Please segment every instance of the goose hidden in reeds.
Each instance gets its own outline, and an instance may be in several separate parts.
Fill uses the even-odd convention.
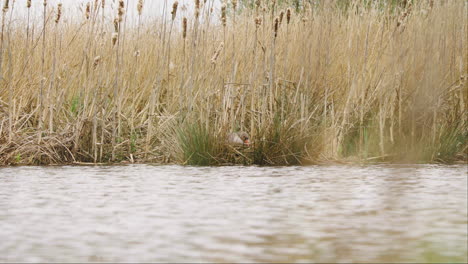
[[[250,146],[250,137],[248,133],[241,131],[239,132],[237,132],[229,133],[227,139],[227,143],[231,145],[235,145]]]

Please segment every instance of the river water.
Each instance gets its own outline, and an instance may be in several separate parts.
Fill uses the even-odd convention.
[[[318,166],[304,167],[199,167],[128,165],[129,166],[59,167],[16,167],[0,168],[0,262],[295,262],[467,262],[467,165],[449,166],[425,165]]]

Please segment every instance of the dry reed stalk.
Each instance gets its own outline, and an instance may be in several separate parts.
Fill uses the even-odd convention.
[[[114,86],[113,99],[114,107],[112,116],[113,120],[112,133],[112,147],[111,160],[114,161],[116,157],[116,142],[119,137],[120,140],[120,120],[121,100],[119,100],[120,91],[120,87],[119,83],[121,62],[120,59],[120,42],[121,24],[123,20],[124,10],[124,0],[119,0],[119,5],[117,17],[114,21],[114,29],[115,31],[112,37],[112,41],[114,46],[115,52],[115,60],[114,79],[113,88]]]
[[[10,34],[9,36],[11,21],[11,17],[13,10],[11,12],[10,19],[7,31],[8,31],[7,37],[8,41],[7,40],[8,47],[7,45],[8,63],[8,73],[6,86],[8,87],[8,144],[12,143],[13,135],[13,129],[15,117],[14,94],[12,83],[12,70],[11,59]],[[0,55],[0,64],[3,64],[4,42],[4,26],[6,13],[8,12],[9,6],[9,1],[7,0],[4,2],[4,6],[2,10],[2,25]],[[3,68],[4,67],[0,66],[0,79],[3,79]]]
[[[55,100],[56,96],[55,89],[56,69],[57,63],[57,36],[59,33],[59,24],[62,14],[62,5],[60,2],[57,7],[57,11],[56,16],[54,21],[55,23],[55,28],[53,44],[53,51],[52,49],[53,54],[52,71],[48,94],[49,98],[48,100],[50,105],[49,106],[49,132],[51,135],[54,131],[54,109],[55,105],[50,102],[53,100]]]
[[[8,1],[6,1],[2,10],[2,26],[0,38],[0,76],[2,80],[3,78],[3,63],[4,45],[5,25],[5,20],[6,14],[8,10]]]
[[[250,94],[251,98],[250,105],[250,134],[251,138],[255,138],[257,133],[255,123],[255,117],[254,113],[256,113],[256,102],[257,98],[256,89],[256,85],[255,81],[257,78],[258,62],[257,55],[258,35],[258,31],[262,23],[262,17],[256,17],[254,21],[255,27],[254,38],[253,57],[252,55],[253,61],[254,69],[251,74],[249,83],[250,85]],[[257,0],[257,10],[260,4],[260,0]]]
[[[141,18],[143,10],[144,5],[144,1],[143,0],[139,0],[137,4],[138,21],[137,28],[137,35],[135,43],[134,54],[134,63],[136,70],[132,71],[130,80],[131,80],[129,87],[133,90],[138,90],[134,88],[134,86],[138,74],[139,66],[139,60],[140,54],[139,45],[141,40],[140,40]],[[132,97],[132,110],[130,126],[131,128],[131,135],[133,135],[135,130],[135,119],[136,113],[135,108],[135,97]]]
[[[179,108],[182,109],[184,105],[184,101],[185,95],[184,91],[185,77],[185,71],[186,51],[186,46],[187,28],[187,24],[188,22],[186,17],[183,17],[182,28],[182,37],[183,41],[182,48],[182,62],[181,79],[179,89]]]
[[[272,46],[270,56],[270,62],[269,83],[269,109],[270,113],[274,113],[274,106],[273,106],[275,90],[276,88],[275,84],[276,82],[275,77],[276,79],[275,70],[275,51],[276,41],[278,34],[279,23],[279,19],[278,17],[274,19],[273,29]]]
[[[169,82],[170,74],[170,69],[171,51],[171,38],[173,27],[174,21],[176,17],[177,13],[178,5],[178,1],[175,1],[173,4],[171,13],[172,17],[171,16],[171,21],[168,38],[167,50],[167,61],[166,65],[167,75],[167,82]]]
[[[41,79],[39,101],[40,99],[39,110],[38,135],[38,144],[40,144],[42,139],[44,116],[44,97],[45,75],[45,62],[46,40],[46,29],[47,23],[46,19],[47,9],[47,0],[43,0],[43,21],[42,40],[42,44],[41,67]]]
[[[193,31],[192,44],[192,53],[190,67],[189,72],[190,76],[194,76],[195,67],[195,63],[197,60],[198,50],[197,52],[198,44],[197,46],[198,38],[199,19],[200,7],[200,2],[199,0],[195,0],[195,18]],[[194,99],[193,98],[194,82],[194,78],[190,78],[189,81],[188,97],[192,99],[189,102],[187,110],[188,108],[188,113],[191,114],[192,112]]]

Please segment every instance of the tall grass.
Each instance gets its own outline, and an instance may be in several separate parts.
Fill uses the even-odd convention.
[[[41,11],[17,1],[16,9],[25,8],[25,18],[6,19],[12,10],[4,1],[0,61],[0,164],[50,164],[80,162],[168,162],[209,165],[227,163],[286,165],[333,161],[449,162],[467,159],[468,143],[467,114],[468,6],[464,0],[442,1],[410,1],[404,4],[395,4],[391,1],[344,1],[321,1],[317,6],[305,1],[291,7],[269,1],[253,1],[251,8],[240,8],[240,2],[228,1],[221,10],[212,10],[214,0],[193,2],[193,8],[168,14],[175,1],[165,1],[164,13],[155,21],[141,19],[145,12],[144,1],[91,1],[79,18],[63,12],[57,22],[57,7],[44,4]],[[227,133],[241,130],[249,132],[253,143],[249,148],[237,148],[225,144]],[[136,24],[125,16],[129,8],[137,10]]]

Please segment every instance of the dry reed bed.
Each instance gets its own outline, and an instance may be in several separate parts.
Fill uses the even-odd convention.
[[[466,102],[467,98],[467,6],[465,1],[423,1],[404,7],[363,6],[360,1],[352,1],[347,11],[330,1],[296,10],[275,5],[275,1],[256,1],[252,9],[234,9],[233,0],[219,10],[212,10],[213,1],[194,1],[194,14],[183,13],[172,1],[165,1],[164,15],[156,21],[141,20],[139,15],[132,27],[126,15],[127,8],[138,8],[138,15],[145,11],[142,1],[119,2],[111,11],[109,1],[92,1],[85,7],[82,19],[70,19],[55,6],[44,5],[40,14],[31,12],[28,2],[16,1],[16,9],[28,7],[28,16],[19,23],[12,21],[12,2],[3,1],[0,73],[0,164],[56,164],[78,162],[172,162],[194,164],[220,164],[225,162],[267,164],[301,164],[328,160],[446,162],[467,158]],[[223,144],[227,131],[249,131],[255,145],[248,150],[237,150]]]

